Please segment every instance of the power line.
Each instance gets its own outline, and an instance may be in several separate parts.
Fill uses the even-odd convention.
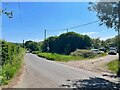
[[[47,31],[58,31],[67,30],[68,33],[68,30],[78,28],[84,26],[85,26],[98,22],[100,20],[98,20],[84,24],[82,24],[80,25],[67,28],[61,29],[52,30],[48,29]]]
[[[78,28],[84,26],[85,26],[98,22],[100,20],[96,20],[96,21],[91,22],[84,24],[83,24],[76,26],[69,28],[70,29]]]
[[[50,30],[48,29],[44,31],[44,39],[46,39],[47,30],[48,31],[59,31],[66,30],[68,33],[68,29],[69,30],[77,28],[84,26],[85,26],[98,22],[98,20],[96,21],[91,22],[84,24],[83,24],[76,26],[71,27],[62,29]],[[19,12],[20,24],[20,28],[22,32],[22,22],[21,16],[20,12],[21,14],[20,8],[20,4],[19,0],[18,1],[18,6]]]
[[[49,29],[44,31],[44,41],[46,39],[47,35],[47,31],[59,31],[66,30],[68,34],[68,32],[69,30],[77,28],[84,26],[85,26],[98,22],[100,20],[95,20],[97,21],[88,22],[90,23],[83,24],[76,26],[71,27],[69,28],[61,29],[53,30],[49,30]]]

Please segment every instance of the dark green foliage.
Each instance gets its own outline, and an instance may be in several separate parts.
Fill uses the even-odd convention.
[[[94,11],[97,12],[97,17],[100,19],[101,23],[100,25],[104,24],[109,28],[113,28],[111,27],[115,28],[116,32],[119,28],[120,27],[119,22],[120,21],[118,21],[120,16],[119,15],[118,11],[119,13],[120,11],[119,6],[120,4],[116,2],[99,2],[95,3],[90,3],[89,11],[90,9],[90,11]]]
[[[81,35],[77,33],[73,32],[71,32],[62,34],[58,37],[50,37],[45,40],[42,47],[42,51],[45,52],[49,52],[47,51],[54,53],[65,54],[69,54],[77,49],[85,49],[90,47],[91,45],[91,41],[92,41],[90,37],[86,35]],[[51,48],[48,50],[47,47]]]
[[[25,46],[28,50],[33,51],[39,51],[41,47],[40,43],[31,41],[26,41],[25,44]]]
[[[0,64],[1,65],[0,70],[0,82],[1,80],[0,85],[5,84],[7,84],[10,79],[13,78],[14,74],[17,72],[20,67],[22,61],[21,60],[23,56],[24,49],[18,45],[13,44],[5,41],[0,41],[0,46],[1,44],[0,49],[1,47],[0,56],[1,56],[0,61],[1,61]]]
[[[44,52],[48,52],[46,51],[52,52],[52,53],[56,51],[55,48],[56,48],[55,44],[56,46],[56,42],[58,38],[57,36],[52,37],[54,36],[47,38],[44,42],[42,46],[42,51]],[[51,49],[47,50],[47,48],[48,47]]]

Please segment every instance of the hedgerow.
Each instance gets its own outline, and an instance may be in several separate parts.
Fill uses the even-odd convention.
[[[17,72],[21,66],[22,60],[24,58],[22,58],[24,54],[24,50],[25,51],[21,46],[17,45],[4,41],[0,40],[0,82],[1,80],[0,85],[4,85],[8,83],[14,76]]]

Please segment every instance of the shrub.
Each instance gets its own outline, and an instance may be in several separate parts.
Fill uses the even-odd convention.
[[[61,34],[60,36],[56,37],[57,36],[53,37],[53,36],[48,38],[43,42],[42,47],[42,52],[46,52],[48,51],[47,47],[49,47],[49,52],[52,53],[64,54],[68,55],[72,52],[76,50],[77,48],[82,49],[90,48],[91,46],[92,40],[89,36],[85,35],[81,35],[77,33],[73,32],[69,32],[67,33]],[[77,41],[77,45],[76,43]]]
[[[75,56],[80,56],[86,58],[92,58],[96,56],[97,55],[89,50],[82,50],[78,49],[75,51],[70,53],[70,55]]]

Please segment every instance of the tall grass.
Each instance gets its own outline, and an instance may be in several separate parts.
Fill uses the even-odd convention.
[[[115,73],[117,73],[118,69],[118,60],[113,60],[115,61],[111,61],[111,62],[107,64],[108,68]]]
[[[92,55],[92,58],[89,54],[89,57],[85,57],[82,55],[66,55],[54,53],[47,53],[43,52],[45,53],[37,51],[33,51],[32,53],[38,55],[40,57],[47,58],[45,59],[56,61],[61,61],[65,62],[73,60],[87,60],[93,58],[95,58],[105,56],[106,54],[93,55],[95,56],[93,57]]]

